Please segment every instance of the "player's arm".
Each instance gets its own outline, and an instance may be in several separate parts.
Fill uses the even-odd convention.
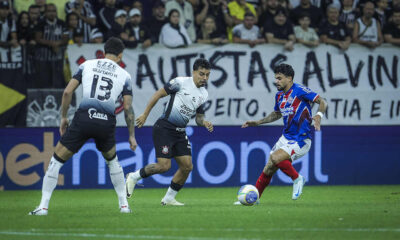
[[[60,127],[59,131],[61,136],[64,134],[68,125],[68,120],[67,115],[70,103],[71,103],[73,94],[76,89],[79,85],[80,83],[77,79],[73,78],[69,81],[69,82],[63,93],[61,107],[61,120]]]
[[[313,117],[315,130],[318,131],[320,130],[320,126],[321,120],[327,108],[327,102],[320,96],[318,96],[318,97],[314,102],[318,104],[319,104],[319,106],[317,114]]]
[[[158,101],[159,99],[164,97],[168,95],[165,89],[164,88],[160,88],[157,92],[155,92],[148,103],[144,112],[136,119],[136,123],[139,129],[140,128],[144,125],[144,124],[150,112],[155,105]]]
[[[196,116],[195,120],[197,125],[199,126],[203,126],[206,127],[209,132],[213,132],[213,126],[211,122],[207,121],[203,118],[206,116],[203,114],[201,114],[197,113]]]
[[[129,139],[130,147],[134,152],[138,144],[137,143],[135,137],[135,114],[132,105],[132,96],[130,95],[124,95],[123,98],[123,106],[125,119],[129,133]]]
[[[246,121],[242,126],[242,128],[245,128],[251,126],[258,126],[262,124],[273,122],[280,119],[282,117],[281,113],[277,111],[274,111],[269,114],[269,115],[264,118],[261,119],[257,121]]]

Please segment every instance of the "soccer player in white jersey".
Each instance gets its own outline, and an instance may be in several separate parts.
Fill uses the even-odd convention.
[[[204,59],[197,59],[194,64],[192,77],[178,77],[170,81],[162,88],[155,93],[150,100],[143,114],[137,118],[136,123],[139,128],[143,126],[151,110],[160,98],[170,95],[169,101],[165,107],[163,114],[156,122],[153,127],[153,140],[157,159],[157,163],[148,165],[134,172],[129,173],[126,180],[127,198],[131,197],[136,184],[140,179],[148,177],[154,174],[164,173],[170,169],[171,165],[171,158],[175,159],[179,167],[172,180],[166,194],[161,201],[161,205],[172,205],[181,206],[185,204],[176,201],[175,197],[178,192],[183,186],[187,178],[193,167],[191,153],[191,146],[185,132],[185,128],[191,118],[196,115],[195,121],[198,126],[203,126],[207,128],[209,132],[213,132],[213,125],[208,121],[204,120],[204,103],[206,102],[208,95],[206,88],[204,87],[208,80],[210,72],[210,63]]]
[[[115,109],[115,103],[119,95],[123,96],[123,106],[125,115],[125,119],[129,132],[129,138],[130,148],[134,151],[137,146],[134,130],[134,112],[132,106],[132,94],[131,75],[118,65],[122,58],[122,54],[125,47],[121,40],[117,38],[111,38],[104,44],[105,58],[102,59],[89,60],[80,65],[78,70],[71,79],[64,91],[62,99],[60,133],[61,137],[60,141],[56,145],[54,154],[50,161],[47,171],[43,179],[42,196],[40,204],[37,208],[29,213],[29,215],[47,215],[49,203],[52,193],[57,184],[59,172],[64,163],[76,153],[89,138],[94,138],[97,149],[101,152],[109,168],[110,176],[113,185],[118,196],[120,211],[122,213],[131,213],[126,197],[126,192],[123,169],[120,165],[116,154],[115,135],[115,127],[116,121],[114,113]],[[80,84],[82,84],[83,92],[83,97],[78,109],[75,114],[70,126],[68,126],[67,112],[71,101],[73,93]]]
[[[268,162],[256,183],[256,188],[258,189],[260,197],[265,189],[269,184],[275,172],[279,169],[287,175],[293,180],[293,186],[292,199],[297,200],[300,196],[306,180],[296,171],[292,165],[293,161],[305,155],[309,150],[311,146],[311,124],[314,119],[315,131],[320,131],[320,122],[327,107],[327,103],[320,95],[301,85],[293,82],[294,74],[293,68],[287,64],[281,64],[274,68],[275,78],[275,85],[278,91],[275,97],[275,104],[274,111],[264,118],[257,121],[247,121],[241,126],[244,128],[251,126],[257,126],[275,121],[283,117],[284,128],[282,135],[271,151]],[[313,118],[310,103],[315,103],[319,104],[318,112]],[[235,204],[241,204],[236,201]]]

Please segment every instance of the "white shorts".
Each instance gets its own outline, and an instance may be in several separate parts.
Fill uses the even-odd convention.
[[[310,149],[311,145],[311,141],[310,139],[306,139],[304,140],[305,144],[301,149],[297,141],[293,140],[289,140],[287,139],[282,135],[278,141],[274,146],[270,152],[270,154],[271,154],[276,151],[276,150],[281,149],[288,153],[292,160],[293,161],[307,154]]]

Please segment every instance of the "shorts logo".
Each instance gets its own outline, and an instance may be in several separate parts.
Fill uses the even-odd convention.
[[[165,145],[165,146],[160,147],[162,148],[162,153],[164,154],[168,154],[169,152],[169,147]]]
[[[92,108],[88,109],[89,118],[91,119],[95,118],[96,119],[104,120],[108,120],[108,118],[107,114],[102,113],[98,113],[96,109],[95,108]]]

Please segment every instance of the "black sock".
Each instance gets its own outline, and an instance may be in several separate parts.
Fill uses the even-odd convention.
[[[172,180],[170,185],[171,189],[172,189],[178,192],[178,191],[184,186],[173,182]]]
[[[150,176],[145,173],[145,168],[141,168],[139,174],[140,172],[140,176],[143,178],[148,178],[146,177]]]

